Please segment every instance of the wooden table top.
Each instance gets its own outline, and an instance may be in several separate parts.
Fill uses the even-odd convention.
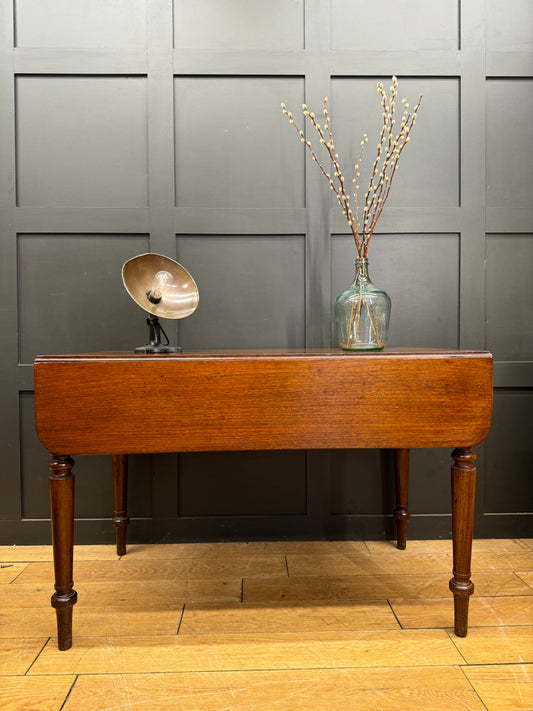
[[[475,445],[488,434],[492,408],[492,356],[487,352],[422,349],[389,349],[382,352],[348,353],[335,349],[306,350],[196,351],[161,356],[121,352],[37,357],[35,364],[35,397],[37,434],[47,450],[59,454],[76,454],[236,450],[449,447]]]

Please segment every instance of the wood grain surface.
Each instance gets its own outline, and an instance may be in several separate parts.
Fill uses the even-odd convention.
[[[0,707],[9,711],[94,711],[131,709],[197,711],[257,710],[316,711],[332,708],[341,711],[396,711],[460,709],[467,711],[531,711],[532,701],[533,590],[517,574],[517,567],[530,569],[533,556],[530,540],[474,540],[477,594],[472,599],[469,637],[458,638],[451,630],[452,595],[445,596],[447,575],[424,573],[424,561],[428,568],[448,561],[452,541],[409,541],[406,551],[397,551],[391,544],[359,541],[221,543],[131,546],[126,557],[119,559],[111,546],[75,546],[75,563],[81,573],[74,646],[64,653],[56,650],[54,613],[42,582],[51,558],[50,547],[0,547],[2,565],[14,560],[27,565],[21,578],[0,580]],[[283,576],[256,577],[257,566],[271,558],[274,573],[280,557],[293,561]],[[186,578],[200,571],[205,563],[210,573],[252,574],[250,578]],[[386,574],[371,574],[388,567],[392,550],[403,563]],[[320,575],[302,577],[314,555]],[[168,572],[175,564],[185,579],[168,580]],[[251,585],[261,601],[248,600]],[[116,582],[121,566],[128,580]],[[98,581],[91,576],[102,563]],[[325,592],[324,599],[312,599]]]
[[[226,354],[208,353],[164,356],[158,358],[120,354],[38,357],[35,362],[35,398],[37,434],[48,451],[71,454],[228,450],[248,450],[381,447],[392,448],[473,446],[487,436],[492,412],[492,357],[486,352],[402,350],[370,354],[348,354],[337,351],[286,351]]]

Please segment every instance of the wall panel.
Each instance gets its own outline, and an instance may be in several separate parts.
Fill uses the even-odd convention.
[[[19,291],[18,299],[20,363],[32,364],[35,357],[42,353],[127,349],[141,344],[146,334],[143,328],[144,312],[138,307],[131,308],[133,303],[123,288],[120,272],[123,262],[135,255],[149,250],[149,237],[141,235],[65,235],[23,234],[18,236],[18,269]]]
[[[486,341],[488,346],[497,361],[533,361],[533,283],[530,270],[522,268],[526,265],[533,265],[533,236],[527,234],[515,235],[511,234],[499,235],[487,235],[486,248]]]
[[[533,150],[533,137],[524,118],[533,112],[533,80],[524,78],[492,78],[487,81],[487,206],[504,208],[531,207],[531,187],[533,180],[533,166],[527,158]]]
[[[177,238],[177,257],[179,262],[187,265],[194,275],[200,291],[200,303],[196,313],[180,324],[180,343],[188,349],[207,348],[300,348],[305,346],[305,245],[303,236],[212,236],[181,237]]]
[[[533,485],[530,477],[524,473],[533,471],[533,452],[531,446],[531,423],[533,419],[533,391],[529,389],[503,389],[496,390],[492,428],[486,442],[486,479],[484,509],[491,514],[503,514],[511,512],[530,512],[533,497]]]
[[[121,48],[144,47],[146,42],[145,37],[146,0],[77,0],[73,3],[68,0],[14,0],[16,47],[61,48]]]
[[[284,96],[290,102],[300,105],[304,99],[304,81],[298,78],[260,77],[204,77],[177,77],[175,81],[175,98],[176,204],[181,207],[233,208],[237,207],[258,208],[291,208],[304,206],[304,162],[302,146],[280,124],[280,102]]]
[[[133,207],[146,206],[148,199],[147,176],[147,112],[146,79],[141,77],[97,76],[19,76],[16,81],[17,151],[17,204],[23,206],[100,207]]]
[[[392,346],[410,346],[441,348],[457,348],[459,331],[459,239],[457,235],[435,234],[404,234],[392,235],[378,234],[372,237],[369,270],[372,281],[387,291],[392,301],[391,323],[388,343]],[[332,301],[350,284],[354,276],[354,256],[353,237],[334,235],[332,239]]]
[[[380,51],[395,50],[453,50],[457,49],[459,32],[459,0],[442,0],[438,2],[427,2],[427,0],[411,0],[400,7],[395,0],[383,0],[379,4],[366,2],[362,0],[332,0],[332,48],[346,50],[376,50]]]
[[[174,46],[181,49],[238,50],[289,50],[304,49],[304,0],[272,0],[268,3],[258,0],[204,0],[200,3],[195,0],[176,0],[174,7]]]
[[[252,452],[188,453],[179,455],[178,513],[180,517],[203,517],[274,516],[300,516],[306,514],[307,505],[306,484],[306,457],[303,451],[285,452]],[[206,497],[206,490],[211,495]]]
[[[531,31],[533,27],[533,6],[530,0],[513,0],[512,4],[502,0],[486,0],[486,41],[488,51],[518,52],[531,52],[533,48],[533,37]]]

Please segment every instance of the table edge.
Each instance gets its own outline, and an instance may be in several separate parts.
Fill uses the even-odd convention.
[[[329,348],[317,349],[286,349],[198,350],[184,351],[178,354],[139,354],[132,351],[109,351],[89,353],[37,355],[34,361],[35,365],[50,363],[83,362],[143,362],[156,362],[189,360],[253,360],[314,359],[368,359],[411,358],[415,359],[472,358],[493,359],[492,353],[485,350],[476,350],[409,348],[388,348],[382,351],[352,352]]]

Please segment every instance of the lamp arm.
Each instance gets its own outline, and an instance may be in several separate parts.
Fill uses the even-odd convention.
[[[149,325],[149,345],[152,347],[158,347],[162,345],[168,346],[170,341],[166,333],[161,325],[157,316],[150,314],[146,321],[147,325]],[[161,334],[166,339],[166,343],[161,343]]]

